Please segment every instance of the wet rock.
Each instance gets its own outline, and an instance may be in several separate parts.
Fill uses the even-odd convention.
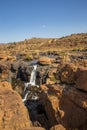
[[[77,76],[76,85],[79,89],[86,91],[87,91],[87,68],[78,68],[77,72]]]
[[[25,67],[26,68],[22,68],[20,65],[18,68],[17,76],[17,80],[18,78],[23,81],[28,82],[28,77],[27,68]]]
[[[25,86],[24,82],[18,79],[14,78],[12,78],[12,86],[13,90],[14,90],[22,96],[23,96],[23,93]]]
[[[20,60],[16,61],[12,64],[12,68],[17,71],[20,65],[22,68],[23,68],[28,66],[28,62],[24,62],[21,58]]]
[[[25,103],[25,104],[28,109],[30,114],[30,118],[34,127],[43,127],[47,129],[48,130],[48,127],[49,125],[46,113],[44,109],[44,107],[41,103],[40,100],[37,99],[37,100],[32,99],[34,100],[30,99],[32,100],[27,100]]]
[[[15,70],[12,63],[10,69],[12,73],[16,73],[16,68]]]
[[[0,129],[3,130],[18,130],[24,128],[30,128],[31,124],[31,122],[29,118],[28,113],[23,103],[21,98],[16,92],[11,89],[11,85],[9,83],[5,82],[4,82],[0,84]]]
[[[48,76],[49,78],[49,70],[48,66],[44,66],[46,67],[42,66],[44,67],[38,66],[36,73],[36,84],[39,85],[45,84],[47,81]]]

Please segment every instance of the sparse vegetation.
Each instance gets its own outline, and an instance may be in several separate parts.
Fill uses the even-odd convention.
[[[24,60],[29,61],[33,59],[33,56],[31,55],[27,55],[24,59]]]

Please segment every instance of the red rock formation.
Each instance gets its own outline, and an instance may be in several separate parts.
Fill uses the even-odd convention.
[[[76,75],[76,70],[77,70],[76,66],[75,66],[72,64],[64,64],[66,65],[62,65],[64,66],[59,70],[58,75],[60,81],[64,83],[72,84],[75,83]]]
[[[76,128],[80,129],[80,127],[81,125],[83,130],[85,126],[87,121],[87,94],[78,90],[79,89],[73,88],[71,88],[69,89],[63,93],[63,94],[60,101],[59,106],[59,110],[60,110],[65,114],[61,117],[60,118],[60,123],[61,121],[63,125],[67,128],[71,128],[75,129]]]
[[[3,54],[0,54],[0,60],[4,61],[7,60],[7,56]]]
[[[11,89],[12,89],[12,87],[10,83],[6,81],[2,82],[0,82],[0,88],[3,87],[4,89],[4,87],[8,89],[8,88]]]
[[[16,92],[11,89],[11,85],[10,84],[6,82],[2,82],[0,85],[0,130],[19,130],[17,129],[22,128],[29,127],[30,129],[31,122],[29,118],[28,113],[23,103],[21,98]]]
[[[39,59],[39,63],[43,65],[48,65],[52,64],[52,62],[56,59],[47,57],[43,56],[45,57],[40,57]]]
[[[59,106],[59,100],[62,94],[62,88],[59,86],[48,86],[42,85],[41,87],[42,91],[41,96],[41,100],[45,108],[49,123],[50,128],[51,127],[58,123],[57,117],[57,113]]]
[[[48,118],[50,126],[53,126],[57,124],[62,124],[67,130],[72,129],[70,130],[75,129],[76,129],[76,128],[80,130],[87,129],[87,124],[86,126],[87,118],[87,94],[73,87],[67,88],[62,89],[62,86],[47,86],[45,87],[42,87],[43,91],[42,95],[40,96],[42,96],[42,100],[45,107],[45,108]],[[45,88],[45,92],[44,89],[44,88]]]

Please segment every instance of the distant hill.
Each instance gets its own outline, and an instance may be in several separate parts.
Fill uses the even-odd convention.
[[[0,53],[2,53],[2,51],[7,51],[7,52],[9,51],[10,53],[17,54],[19,51],[20,53],[24,52],[26,53],[32,51],[41,51],[52,50],[56,50],[63,49],[63,50],[67,49],[71,50],[72,49],[83,49],[85,48],[86,50],[87,46],[87,33],[82,33],[80,34],[72,34],[72,35],[59,38],[38,38],[26,39],[23,41],[11,43],[5,44],[1,44],[0,46],[0,50],[1,52]]]

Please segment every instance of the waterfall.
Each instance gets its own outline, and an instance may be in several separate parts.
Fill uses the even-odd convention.
[[[22,100],[23,102],[27,100],[27,97],[29,92],[28,91],[25,95],[25,96]]]
[[[28,88],[30,84],[30,86],[35,86],[39,88],[39,86],[35,84],[36,78],[36,73],[37,65],[32,66],[34,67],[31,73],[30,82],[29,83],[25,83],[25,86],[24,91],[25,93],[27,86]],[[23,102],[26,101],[27,97],[29,92],[27,90],[27,94],[26,92],[24,99],[22,99]]]
[[[28,84],[35,85],[36,75],[36,73],[37,65],[34,65],[34,69],[32,71],[30,79],[30,83]]]
[[[29,83],[25,83],[25,87],[24,92],[29,85],[31,86],[35,86],[39,88],[39,86],[35,84],[36,78],[36,73],[37,65],[32,66],[34,67],[31,73],[30,82]]]

